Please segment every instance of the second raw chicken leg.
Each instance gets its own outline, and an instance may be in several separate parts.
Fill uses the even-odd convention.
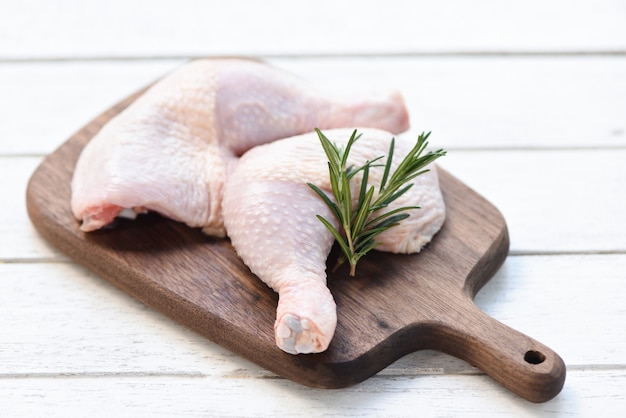
[[[331,190],[326,157],[315,132],[256,147],[244,154],[226,184],[223,205],[224,221],[234,248],[250,270],[279,294],[275,329],[276,343],[283,350],[292,354],[320,352],[326,350],[334,334],[337,318],[335,302],[326,284],[326,260],[335,239],[317,218],[317,214],[336,222],[329,208],[306,183],[311,182],[327,192]],[[431,171],[416,178],[413,187],[399,199],[391,203],[387,210],[409,205],[420,205],[421,209],[410,210],[410,216],[397,226],[379,235],[378,240],[383,243],[378,249],[390,252],[403,253],[418,253],[441,227],[445,218],[445,207],[439,187],[436,166],[431,166]],[[387,154],[392,134],[384,131],[359,129],[364,135],[353,145],[347,165],[361,166],[368,160]],[[396,149],[393,170],[414,144],[402,138],[396,138]],[[353,131],[340,129],[323,132],[331,141],[344,146]],[[375,186],[380,185],[383,167],[372,167],[368,183]],[[358,194],[355,189],[352,194],[355,198]]]

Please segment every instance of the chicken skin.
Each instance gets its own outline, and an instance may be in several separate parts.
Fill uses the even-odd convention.
[[[283,350],[292,354],[321,352],[327,349],[335,330],[337,319],[335,302],[326,285],[326,261],[334,240],[333,236],[315,216],[321,215],[338,226],[333,214],[323,201],[306,183],[312,183],[332,196],[326,158],[316,133],[309,133],[255,147],[243,155],[227,181],[224,194],[223,209],[225,225],[234,248],[253,273],[279,294],[275,329],[276,343]],[[381,245],[376,249],[396,253],[415,253],[420,251],[440,229],[445,219],[445,206],[439,186],[436,166],[430,166],[430,171],[416,178],[412,188],[388,207],[385,211],[409,205],[419,205],[421,209],[411,209],[409,218],[378,236]],[[363,135],[351,148],[347,165],[361,166],[368,160],[387,154],[393,133],[374,129],[358,129]],[[411,141],[397,136],[392,171],[415,144]],[[340,146],[345,146],[352,132],[349,128],[323,131],[330,140]],[[376,187],[380,185],[384,167],[372,167],[368,183]],[[359,196],[356,187],[351,196]],[[358,178],[353,187],[361,183]]]

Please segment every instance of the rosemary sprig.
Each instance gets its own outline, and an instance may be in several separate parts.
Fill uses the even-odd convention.
[[[392,138],[381,181],[376,194],[376,187],[368,184],[369,174],[371,167],[383,167],[379,162],[385,156],[380,156],[357,167],[352,166],[346,167],[350,150],[361,135],[354,130],[344,149],[331,142],[319,129],[315,129],[327,157],[333,200],[318,187],[310,183],[307,183],[325,202],[339,222],[340,230],[334,227],[332,223],[320,215],[316,216],[333,235],[342,250],[342,254],[338,259],[335,269],[346,261],[350,263],[350,275],[354,276],[356,272],[356,265],[360,258],[381,243],[375,240],[379,234],[397,225],[409,216],[408,210],[420,208],[417,206],[404,206],[390,211],[374,214],[387,206],[405,193],[414,185],[410,182],[418,176],[428,171],[425,167],[447,153],[442,149],[422,155],[428,144],[429,133],[420,134],[415,145],[391,174],[395,140]],[[362,172],[361,182],[358,188],[359,194],[354,207],[350,183],[358,172]]]

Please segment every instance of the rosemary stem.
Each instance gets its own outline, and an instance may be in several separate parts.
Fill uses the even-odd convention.
[[[353,259],[351,260],[350,261],[350,271],[349,273],[351,277],[354,277],[356,272],[356,263]]]
[[[354,241],[353,242],[352,232],[350,227],[349,225],[346,229],[346,238],[348,242],[348,246],[351,254],[355,254]],[[350,276],[355,276],[356,260],[354,256],[350,257],[349,256],[350,270]]]

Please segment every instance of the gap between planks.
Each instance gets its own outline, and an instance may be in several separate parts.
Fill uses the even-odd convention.
[[[42,372],[12,373],[0,374],[0,380],[7,379],[73,379],[86,378],[90,379],[103,378],[206,378],[215,377],[215,375],[201,372],[112,372],[87,372]],[[427,368],[409,371],[397,370],[383,370],[367,379],[413,378],[427,376],[487,376],[484,372],[472,367],[468,363],[468,368],[463,370],[445,371],[438,368]],[[236,369],[229,373],[221,374],[220,378],[241,379],[257,379],[262,380],[271,379],[289,381],[291,380],[266,370],[257,371],[242,369]],[[576,364],[567,366],[568,372],[607,371],[626,371],[626,364]]]
[[[422,51],[388,52],[382,51],[366,53],[343,52],[327,53],[293,54],[246,54],[244,56],[259,59],[336,59],[369,58],[375,59],[388,58],[459,58],[467,57],[476,58],[491,58],[544,57],[548,58],[559,57],[621,57],[626,56],[626,50],[620,49],[608,49],[606,50],[554,50],[544,51],[538,50],[516,51],[492,51],[486,50],[464,51]],[[218,57],[225,57],[229,55],[206,53],[208,54],[162,55],[149,55],[143,56],[131,55],[75,56],[65,56],[13,57],[0,57],[0,64],[23,63],[72,62],[132,61],[183,60]],[[244,54],[235,54],[238,58]]]
[[[535,251],[513,250],[509,253],[508,258],[515,257],[534,257],[557,256],[583,256],[587,255],[591,256],[600,255],[626,255],[626,249],[621,250],[596,250],[574,251]],[[5,264],[73,264],[80,265],[68,257],[60,254],[58,257],[25,258],[12,258],[0,259],[0,265]]]

